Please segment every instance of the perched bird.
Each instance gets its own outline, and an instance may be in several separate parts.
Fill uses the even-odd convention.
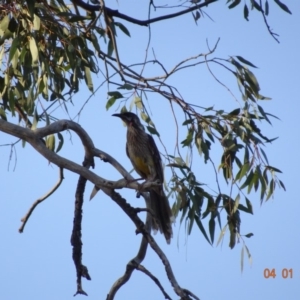
[[[163,185],[164,179],[161,158],[159,152],[152,136],[146,133],[137,115],[130,112],[125,112],[112,115],[122,119],[127,126],[127,135],[126,152],[136,172],[144,179],[148,181],[158,181],[159,185],[150,188],[149,192],[150,194],[150,209],[154,215],[152,219],[152,229],[157,231],[158,230],[163,233],[169,244],[172,236],[172,214],[167,197],[166,196],[163,189]]]

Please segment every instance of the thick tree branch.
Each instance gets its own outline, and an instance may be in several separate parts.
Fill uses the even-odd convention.
[[[133,221],[137,228],[138,232],[142,233],[147,240],[149,244],[154,251],[158,255],[165,267],[166,272],[170,282],[173,287],[176,294],[181,297],[182,300],[188,300],[192,299],[188,296],[194,296],[189,291],[181,288],[178,283],[174,275],[170,264],[166,256],[155,241],[151,235],[146,229],[144,224],[141,220],[137,215],[135,209],[126,202],[126,200],[113,190],[105,188],[103,190],[111,199],[117,203],[132,221]],[[109,297],[106,299],[114,299]]]
[[[159,183],[147,181],[142,186],[135,181],[130,181],[123,179],[116,181],[110,181],[103,178],[74,162],[65,158],[64,158],[47,148],[42,138],[48,135],[67,130],[72,130],[76,132],[81,139],[85,149],[86,157],[92,160],[92,156],[97,156],[101,153],[105,153],[98,149],[94,148],[94,144],[89,136],[83,128],[75,122],[67,120],[61,120],[53,123],[48,126],[34,130],[22,127],[0,119],[0,131],[2,131],[13,136],[20,138],[26,141],[36,150],[50,162],[61,168],[63,168],[82,176],[97,186],[116,189],[121,189],[125,187],[141,191],[141,189],[146,190]]]
[[[86,266],[82,264],[82,247],[83,243],[81,238],[82,236],[81,227],[82,229],[82,210],[84,199],[84,192],[87,180],[87,179],[80,175],[78,182],[75,195],[75,199],[74,216],[72,233],[71,238],[71,244],[73,247],[72,255],[76,270],[77,278],[77,290],[74,296],[80,294],[87,295],[87,293],[83,290],[82,285],[82,280],[81,282],[82,277],[86,278],[87,280],[91,280],[88,270]],[[93,157],[89,158],[86,152],[86,157],[83,163],[83,166],[88,169],[91,165],[91,161],[93,164]]]
[[[110,16],[125,20],[131,23],[136,24],[142,26],[148,26],[152,23],[153,23],[177,17],[188,13],[197,10],[214,2],[216,2],[219,0],[207,0],[203,2],[203,3],[195,5],[191,7],[181,11],[175,13],[162,16],[146,20],[139,20],[131,17],[127,15],[121,13],[117,10],[109,9],[111,8],[105,7],[105,9],[106,13]],[[88,4],[81,0],[73,0],[71,1],[84,9],[88,11],[98,11],[102,9],[100,5],[92,5]]]

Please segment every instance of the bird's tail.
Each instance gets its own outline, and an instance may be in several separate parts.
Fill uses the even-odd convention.
[[[152,229],[157,231],[158,230],[163,233],[165,237],[168,244],[169,244],[171,239],[173,235],[172,229],[172,225],[173,219],[171,209],[167,198],[162,188],[158,188],[160,189],[150,190],[150,203],[151,201],[150,208],[154,215],[152,218]]]

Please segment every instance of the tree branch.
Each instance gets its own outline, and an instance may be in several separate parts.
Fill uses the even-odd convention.
[[[165,298],[166,299],[167,299],[171,300],[170,296],[166,293],[163,287],[158,279],[150,272],[144,267],[145,266],[140,265],[137,267],[137,271],[138,270],[142,272],[151,278],[154,282],[159,288],[163,294]]]
[[[201,8],[205,6],[207,6],[212,3],[217,1],[219,0],[207,0],[202,3],[191,7],[181,11],[175,13],[162,16],[146,20],[139,20],[131,17],[127,15],[121,13],[117,10],[114,10],[106,7],[104,8],[107,14],[113,17],[115,17],[128,21],[128,22],[142,26],[148,26],[152,23],[158,22],[164,20],[174,18],[183,15]],[[103,8],[99,5],[92,5],[88,4],[81,0],[71,0],[71,1],[84,9],[88,11],[98,11],[102,9]]]
[[[137,215],[135,209],[126,202],[126,200],[113,190],[105,188],[103,190],[109,197],[119,205],[129,218],[133,221],[137,228],[137,231],[143,234],[143,235],[147,240],[149,244],[154,251],[158,255],[165,267],[166,272],[170,282],[173,287],[176,294],[181,297],[182,300],[190,300],[189,295],[194,296],[189,291],[181,288],[178,283],[174,275],[170,264],[166,256],[155,241],[151,235],[146,229],[144,224],[141,220]],[[114,299],[112,298],[106,298],[109,299]]]
[[[24,229],[25,226],[36,206],[42,202],[54,193],[61,184],[64,178],[63,175],[63,168],[60,168],[59,171],[59,177],[58,181],[55,185],[47,194],[40,198],[35,201],[32,205],[27,213],[21,220],[22,224],[18,231],[21,233],[23,233]]]
[[[75,195],[75,204],[73,226],[71,238],[71,244],[73,248],[72,255],[76,270],[77,278],[77,290],[74,296],[78,294],[82,294],[87,296],[87,293],[83,290],[82,285],[82,280],[81,282],[82,277],[86,278],[87,280],[91,280],[88,270],[86,266],[82,264],[82,247],[83,243],[81,238],[82,236],[81,227],[82,229],[82,210],[84,199],[84,192],[87,180],[87,179],[80,175],[78,182]],[[86,153],[86,157],[83,163],[83,166],[88,169],[91,165],[91,161],[93,164],[93,157],[88,158]]]
[[[101,187],[117,189],[121,189],[125,187],[139,191],[148,190],[149,188],[158,184],[159,183],[147,181],[141,185],[133,180],[129,181],[126,179],[121,179],[117,181],[111,181],[103,178],[74,162],[65,158],[60,156],[47,148],[42,138],[48,135],[60,132],[66,130],[72,130],[77,133],[81,140],[85,149],[85,157],[93,161],[93,156],[98,156],[99,154],[104,155],[104,153],[95,147],[91,139],[84,129],[78,124],[72,121],[64,120],[57,121],[45,127],[34,130],[22,127],[0,119],[0,131],[2,131],[13,136],[20,138],[26,141],[37,151],[50,162],[61,168],[63,168],[82,176],[97,186]],[[91,165],[93,166],[95,162],[91,161]]]

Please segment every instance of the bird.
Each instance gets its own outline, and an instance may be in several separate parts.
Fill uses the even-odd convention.
[[[173,234],[172,231],[172,226],[173,218],[168,199],[165,194],[163,188],[164,177],[161,158],[158,149],[152,136],[146,133],[144,127],[141,123],[139,117],[135,114],[131,112],[114,113],[113,116],[121,118],[127,126],[127,132],[126,153],[132,164],[135,170],[141,177],[147,181],[157,182],[157,185],[149,188],[150,204],[150,210],[152,214],[151,227],[155,231],[159,231],[163,233],[168,244],[170,243]]]

